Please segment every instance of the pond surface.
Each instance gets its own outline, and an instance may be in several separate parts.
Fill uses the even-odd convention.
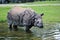
[[[49,23],[45,24],[44,22],[44,28],[43,29],[36,27],[32,27],[31,29],[31,33],[26,33],[24,29],[26,28],[24,27],[17,27],[19,28],[18,31],[9,31],[7,23],[0,23],[0,40],[59,40],[60,38],[60,24],[59,23],[51,24],[47,24]]]

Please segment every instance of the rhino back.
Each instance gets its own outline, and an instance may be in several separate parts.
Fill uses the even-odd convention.
[[[26,25],[32,25],[30,24],[34,23],[34,19],[33,21],[35,15],[36,15],[34,10],[27,8],[24,13],[25,13],[25,14],[23,18],[23,24]]]
[[[25,25],[23,24],[27,25],[31,25],[32,19],[35,17],[32,17],[36,14],[35,13],[32,9],[19,7],[16,7],[12,8],[8,13],[8,17],[7,15],[8,20],[13,21],[13,24],[19,25],[17,24],[22,24]]]

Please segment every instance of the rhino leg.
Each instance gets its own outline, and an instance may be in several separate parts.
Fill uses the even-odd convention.
[[[9,26],[10,32],[12,29],[12,24],[10,24]]]
[[[32,26],[33,25],[28,25],[30,26],[26,26],[26,32],[29,32]]]
[[[12,29],[12,21],[8,20],[8,27],[11,32]]]
[[[17,31],[18,30],[17,25],[13,25],[14,32],[15,31]]]

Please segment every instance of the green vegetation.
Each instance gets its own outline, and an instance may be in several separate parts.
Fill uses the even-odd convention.
[[[29,2],[25,4],[56,4],[60,3],[60,1],[38,1],[36,2],[31,2],[33,3]]]
[[[36,11],[36,13],[40,14],[40,13],[44,13],[43,20],[44,20],[44,22],[60,22],[60,6],[29,6],[31,8]],[[13,7],[0,7],[0,23],[1,21],[6,21],[7,18],[6,17],[9,10]],[[28,7],[28,6],[27,6]]]
[[[60,1],[60,0],[2,0],[4,1],[1,0],[0,3],[0,4],[4,4],[8,3],[6,4],[10,3],[14,4],[12,3],[26,3],[29,2],[27,3],[31,2],[40,1],[38,2],[45,1]]]
[[[6,19],[7,13],[10,8],[11,7],[0,7],[0,23],[2,20],[2,22],[6,21]]]

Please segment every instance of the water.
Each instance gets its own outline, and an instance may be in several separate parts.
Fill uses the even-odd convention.
[[[37,27],[32,27],[31,29],[31,33],[26,33],[24,29],[26,28],[22,27],[17,27],[20,29],[17,31],[10,31],[9,32],[7,23],[0,23],[0,40],[59,40],[60,38],[60,24],[59,23],[51,24],[44,24],[44,28],[42,29],[41,29]]]
[[[45,31],[42,37],[42,40],[60,40],[60,24],[58,23],[53,25],[52,24],[51,28],[47,28],[50,30]]]

